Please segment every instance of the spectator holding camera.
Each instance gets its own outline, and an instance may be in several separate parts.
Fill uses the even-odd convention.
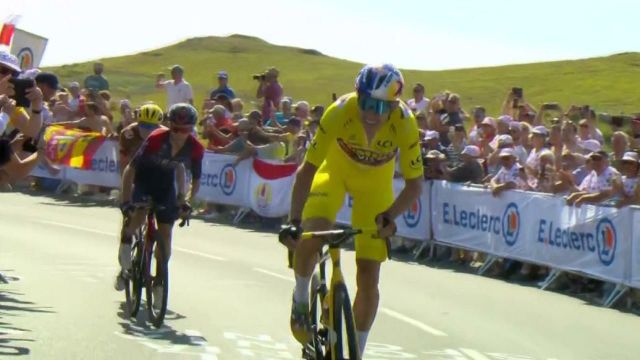
[[[84,88],[93,91],[97,92],[105,90],[109,90],[109,83],[107,79],[103,76],[104,66],[101,62],[96,62],[93,66],[94,74],[86,77],[84,81]]]
[[[425,89],[424,85],[420,83],[415,83],[413,90],[413,97],[407,101],[407,104],[411,110],[415,113],[422,111],[428,108],[429,103],[429,99],[425,97]]]
[[[270,67],[265,73],[253,76],[254,80],[260,81],[256,93],[256,97],[259,99],[264,99],[262,107],[262,116],[264,121],[271,119],[277,108],[283,95],[283,88],[278,80],[279,72],[275,67]]]
[[[228,99],[232,100],[236,97],[233,89],[228,86],[228,73],[223,70],[217,73],[218,87],[210,91],[209,99],[214,99],[218,94],[222,93],[226,95]]]
[[[172,80],[165,80],[165,75],[161,73],[157,75],[155,87],[158,89],[164,89],[167,93],[167,109],[173,105],[179,103],[188,103],[193,105],[193,94],[191,85],[184,79],[184,69],[179,65],[175,65],[170,68]]]

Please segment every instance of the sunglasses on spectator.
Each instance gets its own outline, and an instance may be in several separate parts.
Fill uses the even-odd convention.
[[[389,101],[381,100],[366,96],[361,96],[358,100],[359,106],[362,111],[372,111],[379,115],[390,112],[391,107],[393,102]]]
[[[179,133],[183,134],[187,133],[187,134],[192,132],[194,128],[190,127],[171,127],[171,131],[175,133]]]

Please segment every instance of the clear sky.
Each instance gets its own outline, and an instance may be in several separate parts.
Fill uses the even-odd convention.
[[[235,33],[257,36],[275,44],[313,48],[331,56],[362,62],[391,62],[403,68],[433,70],[592,57],[630,51],[640,51],[639,28],[640,0],[581,1],[565,0],[455,0],[441,1],[419,0],[286,0],[257,1],[239,0],[222,1],[216,0],[112,0],[98,1],[76,0],[0,0],[0,20],[8,14],[21,14],[19,28],[47,37],[49,41],[42,65],[57,65],[138,52],[168,45],[190,37],[214,35],[223,36]]]

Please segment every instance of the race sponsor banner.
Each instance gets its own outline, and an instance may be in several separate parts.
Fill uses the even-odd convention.
[[[18,58],[21,69],[26,70],[39,67],[41,62],[47,45],[48,39],[28,32],[21,29],[16,28],[11,41],[10,53],[14,55]]]
[[[67,129],[63,127],[54,125],[47,128],[44,135],[44,139],[46,143],[45,152],[47,157],[52,163],[87,170],[91,169],[93,165],[92,159],[98,150],[106,140],[105,136],[94,132],[87,132],[76,129]]]
[[[632,251],[630,265],[630,271],[629,278],[627,284],[628,285],[636,288],[640,288],[640,207],[632,207],[630,210],[631,214],[632,228],[631,240],[632,246],[631,244]]]
[[[425,182],[421,196],[413,203],[409,209],[396,219],[396,223],[398,227],[397,235],[412,239],[425,241],[430,238],[431,226],[431,220],[429,206],[430,182]],[[336,222],[340,224],[347,225],[351,224],[351,211],[353,203],[353,199],[347,194],[343,205],[336,217]],[[404,179],[393,179],[393,186],[395,197],[404,189]]]
[[[631,216],[629,208],[621,209],[601,206],[585,205],[578,207],[566,206],[564,198],[528,192],[506,191],[495,197],[486,189],[437,181],[432,188],[433,200],[432,204],[434,237],[437,241],[493,254],[497,256],[521,260],[544,265],[563,270],[581,272],[603,279],[620,282],[627,278],[632,243],[626,240],[631,236]]]
[[[249,202],[248,198],[249,182],[251,175],[251,161],[242,161],[238,165],[233,166],[236,156],[216,154],[209,152],[205,152],[202,164],[202,175],[200,181],[200,189],[197,195],[198,199],[220,204],[248,207]]]
[[[255,158],[252,162],[252,168],[253,172],[250,178],[250,205],[253,210],[260,215],[266,217],[278,217],[287,215],[289,211],[291,199],[291,191],[294,179],[294,175],[297,169],[297,164],[275,164]]]

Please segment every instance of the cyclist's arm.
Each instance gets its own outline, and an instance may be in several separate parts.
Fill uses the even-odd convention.
[[[186,199],[185,194],[188,189],[186,187],[186,169],[183,163],[178,163],[176,167],[175,173],[177,189],[178,189],[178,196],[179,200],[183,201]]]
[[[133,181],[135,177],[135,169],[130,162],[125,168],[122,177],[122,191],[121,202],[123,203],[131,201],[132,193]]]
[[[424,180],[422,156],[420,148],[419,133],[416,120],[409,109],[402,103],[401,108],[404,115],[403,126],[399,135],[400,167],[405,180],[405,186],[393,203],[386,211],[390,216],[393,219],[405,212],[421,194]]]
[[[312,184],[315,174],[319,168],[306,160],[302,166],[298,169],[292,191],[291,206],[290,205],[289,221],[296,220],[301,220],[302,212]]]
[[[196,138],[193,138],[194,144],[196,145],[193,151],[192,156],[191,174],[192,176],[191,187],[189,195],[189,201],[192,203],[195,199],[200,187],[200,180],[202,173],[202,162],[204,155],[204,147],[200,144]]]

